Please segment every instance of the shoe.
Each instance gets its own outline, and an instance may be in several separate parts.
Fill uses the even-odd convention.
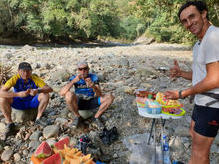
[[[104,125],[103,124],[99,118],[95,118],[94,122],[91,124],[99,129],[104,129]]]
[[[75,117],[73,121],[74,122],[70,124],[70,127],[73,128],[78,128],[79,125],[81,121],[81,117]]]
[[[45,122],[40,119],[36,119],[35,121],[35,125],[43,126],[44,127],[48,125],[49,124]]]
[[[3,140],[6,140],[8,136],[15,135],[17,132],[16,128],[14,123],[10,123],[8,124],[7,124],[5,132],[3,138]]]
[[[102,140],[103,144],[108,145],[112,144],[114,141],[118,140],[118,135],[117,128],[115,127],[111,128],[113,129],[107,130],[107,128],[104,128],[100,134],[99,133],[99,138]]]

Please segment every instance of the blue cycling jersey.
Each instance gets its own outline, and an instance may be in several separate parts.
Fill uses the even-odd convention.
[[[89,88],[86,84],[85,80],[81,79],[80,78],[80,82],[79,80],[78,82],[74,84],[75,88],[75,94],[80,97],[85,99],[87,98],[91,98],[95,96],[95,93],[92,88]],[[88,74],[88,79],[89,77],[94,84],[99,84],[99,81],[97,75],[93,74]],[[76,76],[77,75],[74,75],[68,80],[72,81]]]

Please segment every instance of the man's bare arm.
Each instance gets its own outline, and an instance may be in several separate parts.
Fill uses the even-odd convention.
[[[180,77],[184,77],[183,78],[188,80],[192,80],[192,71],[188,72],[184,71],[181,71],[181,73]]]
[[[60,94],[61,96],[65,96],[66,93],[71,89],[73,85],[79,81],[81,77],[81,75],[77,75],[74,79],[67,84],[62,88],[61,87]]]
[[[182,70],[181,69],[177,61],[178,60],[174,60],[174,65],[170,70],[170,75],[172,78],[179,77],[183,77],[183,78],[188,80],[192,80],[192,71],[187,72]]]
[[[5,98],[21,97],[25,97],[29,95],[30,94],[30,90],[18,92],[9,92],[10,88],[5,87],[3,86],[0,90],[0,97]]]
[[[207,74],[205,78],[201,81],[192,87],[191,87],[187,89],[182,92],[182,96],[185,97],[187,96],[196,94],[201,93],[208,91],[212,89],[219,88],[219,62],[214,62],[206,65]]]

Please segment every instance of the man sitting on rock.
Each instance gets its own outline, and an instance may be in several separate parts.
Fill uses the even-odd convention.
[[[95,115],[95,120],[94,124],[97,128],[101,128],[100,129],[104,127],[100,119],[99,120],[100,117],[107,109],[113,102],[114,98],[114,96],[110,94],[103,95],[99,86],[99,83],[97,75],[89,73],[89,69],[88,64],[86,61],[82,61],[77,64],[78,72],[78,74],[73,76],[70,78],[70,82],[63,87],[60,91],[60,95],[65,97],[69,110],[73,112],[75,116],[75,118],[72,124],[71,125],[72,128],[77,128],[81,119],[81,117],[78,111],[79,110],[88,110],[95,109],[99,106],[99,109]],[[73,93],[69,90],[71,89],[74,84],[75,89],[75,93]]]
[[[49,95],[48,93],[53,91],[52,88],[47,85],[46,84],[43,80],[36,75],[32,75],[32,68],[30,64],[26,62],[23,62],[19,64],[18,69],[18,73],[10,78],[0,90],[0,106],[3,114],[8,124],[6,125],[5,139],[10,135],[14,134],[15,132],[15,125],[12,120],[11,115],[12,110],[11,107],[16,108],[14,109],[22,110],[33,109],[38,108],[38,111],[37,116],[35,122],[36,125],[41,125],[45,126],[46,124],[40,119],[49,102]],[[12,92],[8,91],[13,87],[14,88],[14,92]]]

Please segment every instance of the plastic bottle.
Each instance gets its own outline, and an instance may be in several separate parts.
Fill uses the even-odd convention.
[[[171,164],[169,152],[169,144],[167,138],[166,134],[165,136],[164,134],[162,140],[163,154],[163,163],[166,164]]]

